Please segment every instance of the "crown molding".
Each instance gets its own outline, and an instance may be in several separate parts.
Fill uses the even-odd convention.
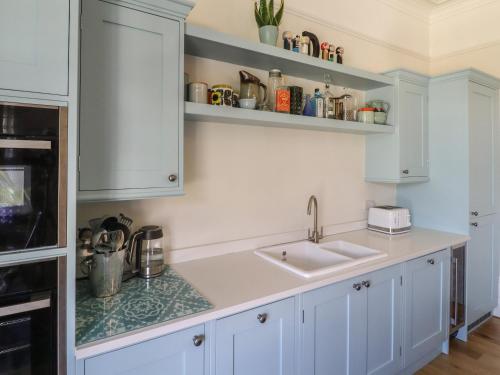
[[[498,47],[500,44],[500,39],[488,42],[478,45],[453,51],[448,53],[443,54],[429,57],[432,62],[445,60],[451,58],[458,57],[456,56],[464,55],[485,49]]]
[[[458,14],[466,13],[482,7],[494,5],[498,5],[498,0],[455,0],[455,1],[436,6],[431,12],[429,16],[429,24],[433,25],[432,24],[443,21]]]
[[[419,53],[415,51],[408,49],[368,35],[337,24],[330,21],[326,18],[320,17],[289,6],[285,8],[284,13],[287,14],[304,19],[304,20],[318,24],[348,35],[360,40],[362,40],[394,51],[403,54],[407,55],[426,62],[430,60],[428,55]],[[398,1],[396,0],[377,0],[380,1]]]

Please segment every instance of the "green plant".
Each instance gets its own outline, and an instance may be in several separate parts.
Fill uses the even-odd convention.
[[[266,0],[260,0],[260,3],[259,7],[256,0],[255,5],[255,18],[259,28],[268,25],[279,26],[283,15],[284,7],[284,0],[281,0],[281,5],[275,15],[274,12],[274,0],[269,0],[269,4],[267,4]]]

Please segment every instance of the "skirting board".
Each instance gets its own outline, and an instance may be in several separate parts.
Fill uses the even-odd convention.
[[[492,315],[496,317],[500,317],[500,294],[498,297],[498,304],[497,306],[492,313]],[[499,285],[499,291],[500,289],[500,277],[498,281]]]

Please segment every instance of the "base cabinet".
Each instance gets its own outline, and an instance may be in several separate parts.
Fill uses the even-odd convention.
[[[448,249],[407,262],[404,267],[405,313],[404,334],[404,365],[408,366],[413,364],[440,347],[447,337],[449,320],[448,315],[450,267],[450,253]]]
[[[146,375],[204,375],[204,365],[205,361],[204,348],[204,326],[200,325],[192,328],[122,349],[85,360],[84,367],[85,375],[135,375],[139,374]]]
[[[294,297],[218,320],[216,324],[215,351],[215,374],[220,375],[293,375],[295,366],[294,359],[295,328],[294,309]]]
[[[402,271],[401,264],[350,280],[305,293],[303,297],[303,314],[302,351],[303,361],[302,374],[326,375],[333,374],[386,374],[397,373],[401,367],[401,289],[401,279]]]
[[[467,251],[467,274],[469,275],[467,279],[467,322],[471,324],[493,310],[497,306],[498,282],[498,262],[497,253],[495,249],[495,223],[496,215],[490,215],[473,219],[470,234],[471,238]]]

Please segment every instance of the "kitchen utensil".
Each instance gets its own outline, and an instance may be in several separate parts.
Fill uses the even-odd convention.
[[[110,223],[114,223],[118,222],[118,218],[113,216],[112,216],[105,218],[102,222],[100,226],[101,228],[106,229],[112,224]]]
[[[189,101],[191,102],[207,104],[208,98],[207,99],[208,91],[208,87],[207,83],[203,82],[194,82],[189,84]]]
[[[165,269],[163,247],[163,232],[161,227],[157,226],[146,226],[139,229],[131,238],[128,257],[127,260],[129,264],[131,264],[135,255],[135,267],[132,272],[144,278],[150,278],[160,276]]]
[[[260,82],[260,79],[254,75],[246,71],[241,70],[243,71],[239,71],[240,79],[240,99],[257,99],[257,106],[261,106],[266,102],[267,98],[267,86]]]
[[[95,218],[91,219],[88,221],[90,228],[93,231],[91,232],[96,232],[98,228],[100,228],[102,223],[106,218],[108,216],[102,216],[104,217]]]
[[[121,250],[125,242],[124,238],[124,234],[122,230],[115,230],[117,231],[110,232],[108,233],[109,237],[109,244],[111,247],[113,251],[117,251]]]
[[[123,273],[124,261],[126,250],[112,251],[108,246],[98,246],[92,257],[86,260],[82,264],[82,273],[89,275],[90,285],[90,289],[93,295],[97,297],[109,297],[119,292],[121,288]]]
[[[133,223],[133,220],[129,217],[125,216],[124,214],[120,213],[119,215],[118,222],[125,225],[130,228]]]
[[[240,99],[239,102],[240,108],[249,109],[255,109],[257,105],[257,101],[256,98],[252,98],[250,99]]]
[[[82,271],[80,265],[84,260],[93,255],[93,251],[91,241],[92,243],[92,232],[90,228],[83,228],[79,230],[77,247],[76,248],[76,278],[79,279],[87,277]]]
[[[119,230],[123,232],[124,238],[124,244],[126,245],[130,238],[130,234],[131,232],[129,228],[124,224],[117,222],[112,222],[114,223],[110,223],[107,227],[108,232],[118,231]]]
[[[101,228],[92,234],[91,246],[94,247],[96,246],[104,240],[104,237],[108,230]]]

